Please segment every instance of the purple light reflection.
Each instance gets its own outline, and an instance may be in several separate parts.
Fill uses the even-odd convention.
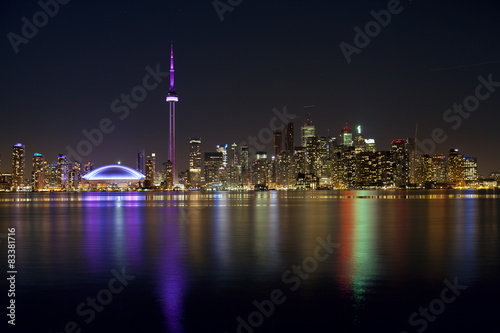
[[[178,207],[165,207],[164,211],[163,250],[163,259],[158,271],[160,272],[159,281],[161,297],[161,302],[163,303],[167,325],[171,332],[185,332],[181,321],[183,312],[182,305],[182,300],[186,283],[186,276],[183,265],[182,256],[182,252],[183,245],[180,241],[185,238],[180,235],[179,229],[181,216],[180,216]]]

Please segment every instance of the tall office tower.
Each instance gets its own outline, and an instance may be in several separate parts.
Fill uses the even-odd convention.
[[[146,167],[147,165],[148,161],[150,161],[150,169],[151,167],[150,172],[152,172],[153,176],[152,180],[154,183],[154,175],[156,172],[156,155],[154,152],[146,156]],[[147,175],[148,169],[146,168],[145,171],[146,172],[145,175]]]
[[[448,181],[457,183],[458,182],[462,182],[464,179],[464,160],[462,155],[460,154],[458,149],[454,148],[450,149],[448,157]]]
[[[90,161],[84,165],[82,169],[81,176],[83,176],[87,174],[93,170],[94,170],[94,166],[92,162]]]
[[[376,144],[374,139],[365,139],[365,149],[368,153],[369,152],[375,153],[376,151]]]
[[[155,186],[154,185],[155,165],[152,159],[147,159],[145,167],[146,169],[144,184],[144,187],[147,188],[152,188]]]
[[[48,179],[48,187],[53,189],[57,189],[59,186],[59,180],[60,178],[58,174],[58,164],[49,164],[47,167],[46,176]]]
[[[81,165],[79,161],[74,161],[72,165],[71,169],[69,173],[69,179],[68,183],[70,188],[75,190],[79,189],[81,182]]]
[[[308,118],[306,120],[305,124],[301,127],[302,145],[304,147],[306,147],[307,142],[307,138],[316,136],[315,126],[313,124],[312,126],[312,121],[310,117],[310,114],[308,114]]]
[[[377,186],[386,187],[393,187],[394,183],[393,166],[392,155],[390,151],[375,151],[376,158],[376,162],[375,162],[377,170],[376,180]]]
[[[356,187],[364,187],[375,186],[374,182],[376,177],[375,158],[376,160],[375,154],[368,152],[362,151],[358,151],[355,155],[355,160],[356,170],[355,177]]]
[[[354,140],[355,153],[358,153],[366,151],[366,145],[365,140],[362,136],[361,131],[361,127],[359,124],[357,127],[357,135],[355,139]]]
[[[446,157],[442,154],[435,154],[432,156],[432,160],[434,165],[433,169],[434,171],[432,180],[438,183],[445,183],[447,180],[447,164]]]
[[[352,131],[350,127],[349,128],[346,122],[346,125],[343,129],[342,127],[341,136],[341,144],[344,146],[349,147],[353,146],[352,133]]]
[[[276,185],[288,187],[294,185],[293,165],[291,159],[291,151],[285,150],[278,155],[277,160],[277,174]]]
[[[189,164],[190,180],[192,185],[198,185],[201,180],[201,169],[202,165],[201,148],[201,138],[190,138],[189,141],[190,150],[189,153]]]
[[[274,131],[273,140],[273,157],[274,155],[277,159],[278,154],[283,150],[282,146],[282,133],[280,129]]]
[[[320,158],[320,142],[319,137],[308,137],[306,140],[306,147],[305,145],[306,153],[306,173],[311,173],[317,176],[321,165]]]
[[[222,153],[223,155],[223,167],[225,168],[227,165],[227,151],[228,145],[226,144],[224,145],[217,145],[216,147],[216,151]]]
[[[285,146],[284,150],[288,151],[292,154],[289,156],[293,156],[293,150],[295,146],[294,141],[294,124],[291,120],[287,125],[285,129]]]
[[[337,139],[334,137],[330,137],[329,136],[328,141],[329,157],[332,158],[334,153],[335,153],[335,148],[337,145]]]
[[[410,158],[407,144],[407,140],[403,139],[396,139],[391,142],[391,149],[392,157],[394,164],[394,170],[393,172],[395,184],[396,187],[405,187],[409,185],[410,181]]]
[[[329,145],[328,138],[326,137],[319,137],[318,141],[319,145],[319,164],[318,168],[319,170],[318,175],[321,179],[330,178],[331,168],[331,157],[329,149]]]
[[[204,168],[205,180],[208,185],[213,185],[217,184],[221,182],[221,174],[220,172],[223,167],[223,152],[204,152]]]
[[[464,180],[467,181],[477,181],[478,179],[477,166],[477,159],[474,157],[467,156],[465,157],[464,158]]]
[[[252,164],[252,185],[262,185],[266,186],[268,182],[268,168],[267,153],[263,152],[256,152],[256,158]]]
[[[241,181],[243,186],[245,186],[249,185],[250,181],[250,174],[251,176],[250,169],[250,163],[249,158],[250,160],[249,151],[249,147],[247,146],[241,146],[240,154],[241,164]]]
[[[167,187],[167,189],[172,189],[173,187],[173,166],[171,161],[168,161],[164,164],[166,165],[165,174],[165,180]]]
[[[136,170],[141,173],[144,174],[145,174],[145,151],[146,150],[142,149],[138,152],[137,157],[137,165]]]
[[[32,177],[32,189],[35,190],[40,190],[44,188],[44,176],[45,172],[44,167],[44,159],[43,155],[39,153],[35,153],[33,156]]]
[[[341,186],[344,188],[351,188],[355,187],[356,181],[356,157],[354,147],[350,146],[344,146],[341,156],[340,160]]]
[[[307,161],[306,151],[306,147],[295,147],[294,154],[294,163],[295,175],[296,177],[299,173],[304,174],[306,173]]]
[[[422,154],[418,156],[415,162],[416,163],[415,168],[416,168],[415,175],[415,183],[418,185],[423,186],[427,183],[432,181],[434,177],[434,165],[432,157],[427,154]]]
[[[228,163],[230,166],[233,165],[240,165],[240,159],[238,145],[239,144],[233,143],[228,150]]]
[[[338,148],[335,148],[334,151],[331,156],[330,167],[330,175],[332,182],[332,186],[335,188],[340,188],[341,186],[341,152],[338,151]]]
[[[68,167],[67,156],[61,154],[57,156],[57,188],[62,189],[66,188],[68,179]]]
[[[43,168],[43,178],[42,188],[45,189],[49,187],[50,183],[50,164],[47,163],[47,161],[44,161],[43,164],[42,168]]]
[[[178,96],[175,90],[174,83],[174,70],[173,47],[173,41],[171,44],[170,81],[169,91],[167,95],[166,100],[169,104],[169,159],[172,163],[172,167],[174,178],[174,185],[177,184],[176,175],[176,142],[175,144],[176,137],[175,130],[176,132],[175,119],[175,105],[178,101]]]
[[[391,156],[390,152],[383,151],[373,152],[365,151],[367,152],[362,152],[355,155],[356,165],[356,173],[355,178],[357,187],[377,187],[392,186],[392,173]]]
[[[12,185],[15,191],[16,190],[24,184],[24,180],[25,158],[25,147],[22,143],[18,143],[13,146],[12,169]]]
[[[229,188],[238,188],[241,183],[241,168],[240,161],[238,144],[232,143],[228,150],[228,158],[227,179],[227,183]]]

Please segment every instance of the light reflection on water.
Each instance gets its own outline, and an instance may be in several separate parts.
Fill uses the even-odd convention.
[[[337,302],[348,304],[353,312],[348,319],[352,325],[364,324],[363,311],[371,306],[368,296],[376,294],[381,285],[397,290],[410,280],[437,281],[459,275],[463,284],[473,285],[496,277],[499,262],[498,201],[496,192],[447,191],[414,192],[410,191],[357,191],[271,192],[170,193],[58,193],[0,194],[1,228],[16,227],[20,241],[18,259],[21,269],[29,274],[20,281],[25,284],[56,290],[67,288],[73,283],[92,284],[108,275],[111,269],[125,266],[143,279],[144,287],[161,305],[164,325],[171,332],[183,332],[186,323],[196,319],[187,314],[203,312],[189,295],[206,292],[223,295],[233,301],[229,307],[241,306],[243,312],[253,300],[238,295],[248,292],[243,288],[264,288],[283,287],[281,280],[283,272],[313,254],[317,237],[325,238],[331,234],[332,241],[340,244],[328,262],[321,263],[299,291],[302,302],[313,307],[316,301],[340,293]],[[319,294],[314,290],[320,284],[326,292]]]

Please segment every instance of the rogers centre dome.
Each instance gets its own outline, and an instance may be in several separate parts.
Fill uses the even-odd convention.
[[[84,183],[96,185],[104,187],[110,184],[115,184],[121,187],[127,185],[131,183],[137,183],[142,181],[145,179],[145,175],[129,167],[121,165],[116,164],[114,165],[108,165],[100,167],[83,176]]]

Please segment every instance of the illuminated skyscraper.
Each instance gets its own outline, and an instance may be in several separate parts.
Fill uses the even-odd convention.
[[[252,164],[252,185],[261,185],[266,186],[268,182],[268,168],[267,153],[263,152],[256,152],[256,158]]]
[[[68,169],[67,156],[61,154],[57,156],[57,188],[62,189],[66,188],[67,184],[68,176]]]
[[[13,146],[12,169],[12,185],[15,191],[16,190],[24,184],[24,180],[25,158],[25,147],[22,143],[18,143]]]
[[[433,180],[435,172],[434,168],[435,168],[434,162],[433,158],[426,154],[422,154],[418,156],[415,162],[416,163],[415,168],[416,168],[415,175],[415,180],[416,184],[420,186],[424,186]]]
[[[353,146],[352,133],[352,132],[351,128],[347,126],[347,123],[346,126],[342,129],[341,136],[341,144],[347,147],[349,147]]]
[[[309,114],[308,113],[308,117],[305,123],[301,128],[302,142],[302,147],[306,147],[307,143],[307,138],[314,137],[316,136],[315,127],[316,126],[312,125],[312,121]]]
[[[216,151],[222,153],[223,157],[223,167],[225,168],[227,165],[227,151],[228,145],[226,144],[224,145],[217,145],[216,147]]]
[[[227,154],[228,158],[227,177],[227,184],[230,189],[240,187],[241,183],[241,167],[240,162],[239,149],[238,144],[234,143],[229,147]]]
[[[320,137],[308,137],[306,140],[306,173],[310,173],[315,174],[317,177],[320,165]]]
[[[74,161],[70,170],[69,171],[68,184],[70,188],[76,190],[80,188],[81,180],[81,163],[78,161]]]
[[[32,182],[33,182],[32,186],[33,190],[40,190],[44,188],[44,176],[45,172],[44,167],[44,158],[42,154],[36,153],[35,153],[33,157],[33,161]]]
[[[295,176],[299,173],[305,174],[306,172],[307,163],[306,148],[304,147],[295,147],[294,154],[294,164]]]
[[[391,142],[391,151],[394,169],[393,171],[395,186],[400,187],[405,187],[409,185],[410,181],[410,173],[411,169],[410,160],[410,153],[408,145],[408,140],[404,139],[396,139]]]
[[[291,162],[291,151],[285,150],[278,155],[277,160],[277,175],[276,184],[280,186],[290,186],[294,185],[293,166]]]
[[[250,169],[250,165],[249,158],[250,160],[249,151],[249,147],[247,146],[241,146],[240,156],[241,160],[241,174],[242,182],[243,186],[249,185],[251,176]]]
[[[60,177],[58,177],[58,165],[56,164],[47,164],[46,169],[45,176],[46,174],[46,188],[56,189],[59,188],[59,181]]]
[[[448,157],[448,181],[456,183],[464,181],[464,160],[463,155],[460,154],[458,149],[454,148],[450,150]]]
[[[201,154],[201,138],[197,138],[191,139],[190,137],[189,142],[190,147],[189,158],[189,167],[190,177],[191,183],[195,185],[199,183],[201,179],[201,168],[202,164],[201,159],[202,161]]]
[[[204,152],[204,166],[205,180],[208,185],[218,185],[221,181],[221,169],[223,169],[223,152]]]
[[[477,181],[478,179],[477,166],[477,159],[474,157],[467,156],[465,157],[464,158],[464,180],[467,181]]]
[[[155,165],[152,159],[147,159],[145,166],[146,172],[144,182],[144,187],[147,188],[152,188],[154,187],[154,183]]]
[[[146,165],[149,160],[151,162],[150,167],[151,168],[150,172],[152,172],[153,176],[153,182],[154,180],[154,175],[156,172],[156,155],[154,152],[146,156]],[[146,173],[147,175],[147,171],[145,168]]]
[[[434,172],[432,180],[437,182],[438,183],[445,183],[447,180],[447,162],[445,156],[442,154],[434,154],[432,158],[433,164],[433,172]]]
[[[170,123],[169,132],[169,159],[172,163],[172,167],[174,178],[174,185],[177,184],[176,167],[176,146],[175,139],[176,141],[175,126],[175,105],[178,100],[178,96],[175,90],[174,83],[174,71],[173,48],[173,41],[171,47],[171,54],[170,77],[170,84],[169,91],[167,95],[166,100],[169,104],[169,125]]]

